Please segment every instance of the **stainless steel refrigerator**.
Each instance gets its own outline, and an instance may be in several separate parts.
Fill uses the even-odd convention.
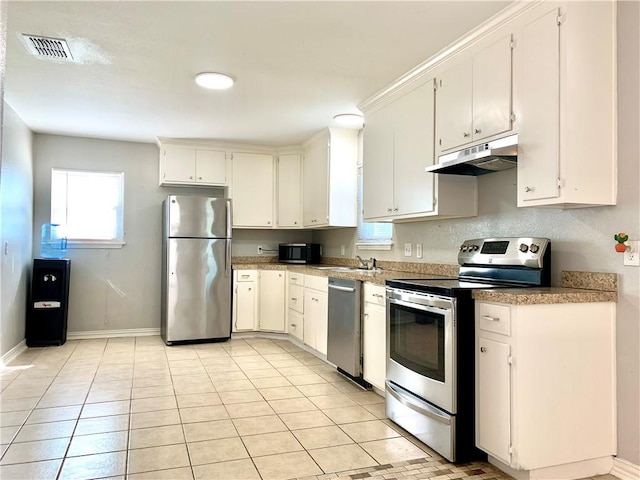
[[[161,336],[167,345],[182,342],[230,339],[231,328],[231,199],[172,195],[163,201],[163,238]]]

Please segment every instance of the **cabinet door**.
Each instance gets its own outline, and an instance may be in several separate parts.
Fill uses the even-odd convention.
[[[477,54],[473,59],[473,129],[472,136],[474,141],[502,133],[511,130],[512,96],[512,59],[511,36],[509,35]]]
[[[224,151],[202,150],[195,150],[195,168],[196,182],[214,185],[226,185],[226,154]]]
[[[470,60],[459,64],[444,72],[438,81],[438,88],[436,94],[436,114],[438,145],[439,152],[450,149],[471,142],[472,114],[472,62]]]
[[[309,144],[305,152],[303,163],[303,221],[305,227],[312,227],[321,225],[325,225],[328,221],[328,134],[321,136]]]
[[[273,156],[265,154],[245,153],[233,153],[233,188],[232,192],[233,210],[233,226],[238,227],[273,227],[273,220],[274,190],[273,185],[274,174]]]
[[[424,168],[433,164],[434,160],[434,124],[435,96],[433,80],[409,93],[393,104],[394,132],[394,158],[393,183],[394,201],[393,215],[405,215],[432,211],[434,207],[434,174],[424,172]],[[389,182],[388,176],[381,176],[384,181]]]
[[[521,51],[521,123],[519,129],[517,181],[518,191],[518,206],[526,206],[527,201],[558,197],[559,159],[559,74],[560,65],[559,50],[560,34],[557,9],[523,27]]]
[[[303,341],[304,329],[304,318],[302,314],[294,310],[289,309],[288,314],[288,333],[293,336],[297,338],[298,340]]]
[[[163,172],[161,182],[191,183],[195,183],[195,149],[191,148],[187,148],[170,146],[165,146],[160,149],[162,157],[161,162]]]
[[[366,116],[366,123],[363,136],[363,216],[365,220],[388,217],[393,214],[393,176],[394,154],[393,121],[391,108],[387,107]]]
[[[477,386],[476,428],[476,445],[484,451],[493,455],[504,462],[510,465],[510,455],[509,450],[511,442],[510,430],[511,422],[511,387],[509,357],[510,353],[510,346],[506,344],[480,337],[478,338],[477,367],[478,377],[476,382]]]
[[[304,295],[304,322],[303,329],[304,333],[303,338],[305,344],[312,348],[316,349],[316,340],[317,336],[316,332],[318,319],[317,320],[318,312],[318,298],[315,291],[309,290],[305,290]]]
[[[314,297],[318,298],[315,306],[316,308],[314,314],[316,321],[316,350],[325,355],[327,354],[328,336],[328,294],[324,292],[314,292]]]
[[[368,302],[364,304],[363,333],[363,378],[374,386],[381,390],[385,390],[386,366],[386,311],[384,306],[373,304]]]
[[[259,297],[259,320],[258,322],[259,330],[264,330],[281,332],[285,332],[285,275],[283,271],[261,271],[259,275],[260,280]]]
[[[255,329],[256,323],[257,306],[256,297],[256,286],[255,282],[237,282],[235,290],[234,313],[235,313],[234,326],[234,331],[250,331]]]
[[[300,154],[287,154],[279,156],[277,164],[277,184],[278,194],[277,203],[278,207],[277,212],[278,227],[302,227],[302,198],[301,194],[302,170],[302,158]]]

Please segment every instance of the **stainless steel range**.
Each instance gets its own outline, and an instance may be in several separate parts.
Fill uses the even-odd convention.
[[[459,277],[418,278],[387,281],[387,355],[386,414],[392,420],[449,460],[459,462],[484,456],[474,445],[474,305],[472,294],[473,289],[549,286],[551,245],[549,239],[528,237],[524,238],[506,237],[468,240],[461,245],[458,257],[460,272]]]

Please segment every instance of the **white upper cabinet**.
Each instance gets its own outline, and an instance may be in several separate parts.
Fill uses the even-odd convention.
[[[431,173],[427,173],[423,170],[434,163],[434,110],[435,106],[434,81],[431,79],[391,103],[367,115],[363,137],[363,217],[369,221],[398,221],[429,217],[452,216],[472,216],[477,214],[476,178],[438,177]]]
[[[233,175],[232,194],[231,194],[233,209],[232,219],[234,227],[267,228],[272,228],[274,224],[274,162],[273,155],[267,154],[234,152],[232,157]]]
[[[523,26],[521,37],[521,56],[516,78],[520,88],[518,169],[518,206],[548,206],[565,208],[616,204],[616,109],[615,2],[568,2],[560,9],[556,8],[538,15]]]
[[[346,129],[330,128],[315,136],[306,143],[304,151],[303,170],[303,227],[355,227],[357,223],[356,211],[357,191],[357,175],[358,131],[354,129]]]
[[[302,156],[298,153],[293,154],[280,154],[277,161],[277,226],[283,228],[302,228]]]
[[[444,71],[437,80],[436,116],[437,134],[437,151],[446,151],[460,146],[504,133],[512,130],[512,36],[508,35],[480,51],[475,55]]]
[[[185,146],[160,145],[160,185],[168,184],[196,186],[227,186],[226,160],[226,153],[222,151],[193,148]]]

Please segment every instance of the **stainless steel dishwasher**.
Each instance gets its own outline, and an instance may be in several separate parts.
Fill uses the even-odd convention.
[[[328,334],[327,357],[328,361],[336,365],[339,372],[366,388],[371,386],[362,379],[361,303],[362,281],[338,278],[329,278],[328,285]]]

